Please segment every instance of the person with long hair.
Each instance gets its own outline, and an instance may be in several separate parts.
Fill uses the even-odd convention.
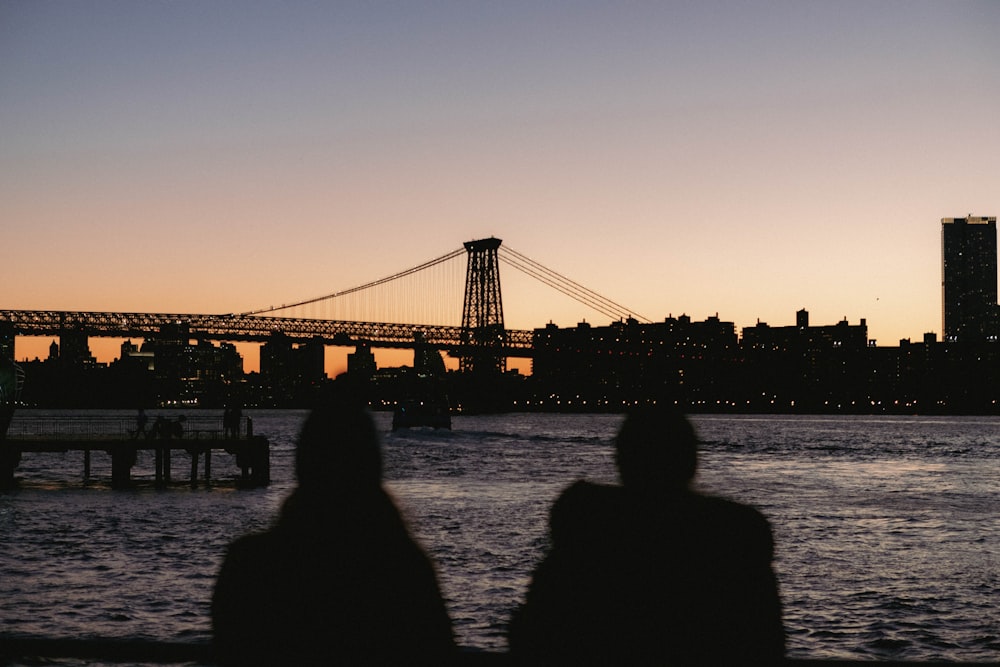
[[[229,548],[217,580],[212,603],[214,640],[218,661],[224,665],[331,664],[390,664],[441,665],[452,660],[456,649],[452,628],[432,564],[411,536],[395,504],[382,485],[382,461],[378,437],[371,417],[352,392],[340,392],[312,411],[302,429],[296,452],[297,487],[282,506],[280,515],[271,530],[239,538]]]

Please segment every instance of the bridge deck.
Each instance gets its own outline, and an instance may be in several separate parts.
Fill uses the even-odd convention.
[[[173,314],[110,312],[0,310],[0,321],[8,323],[15,335],[40,336],[58,335],[67,331],[74,331],[88,336],[133,338],[157,336],[166,327],[183,325],[192,338],[238,342],[264,342],[279,330],[293,340],[300,342],[321,338],[326,344],[352,346],[362,343],[384,348],[412,348],[417,344],[458,353],[469,346],[468,333],[462,327],[419,324],[403,324],[262,316],[243,314]],[[531,357],[533,331],[524,330],[506,330],[503,352],[508,357]]]

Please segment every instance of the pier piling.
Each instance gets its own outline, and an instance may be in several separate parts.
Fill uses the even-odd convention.
[[[197,449],[191,449],[189,450],[191,461],[190,480],[190,484],[192,488],[197,486],[198,462],[199,455]]]
[[[245,437],[223,438],[221,429],[203,428],[191,429],[179,437],[137,438],[123,425],[118,433],[110,433],[107,425],[87,431],[76,423],[68,425],[69,420],[15,420],[7,437],[0,441],[0,489],[16,486],[15,470],[24,454],[80,451],[83,455],[83,482],[90,483],[93,477],[92,459],[94,451],[108,454],[111,464],[111,486],[116,489],[134,486],[133,471],[140,451],[152,451],[154,460],[153,481],[158,488],[171,484],[171,460],[173,450],[183,449],[191,456],[189,485],[196,486],[199,480],[199,457],[204,455],[204,480],[207,486],[213,484],[212,449],[220,449],[234,456],[238,472],[230,477],[240,486],[262,486],[270,483],[269,441],[264,437],[254,435],[250,426]]]

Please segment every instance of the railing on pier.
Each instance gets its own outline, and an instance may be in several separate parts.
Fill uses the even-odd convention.
[[[55,418],[33,417],[25,418],[15,417],[7,431],[7,437],[17,439],[65,439],[72,438],[81,440],[94,439],[127,439],[136,437],[155,438],[154,427],[156,423],[154,419],[147,423],[145,436],[137,435],[137,418],[107,417],[63,417]],[[186,440],[221,439],[225,436],[221,417],[185,417],[181,424],[180,433],[171,436]],[[176,424],[179,417],[164,420],[169,424]]]
[[[177,664],[216,665],[211,643],[160,642],[141,640],[85,639],[58,639],[32,636],[0,635],[0,666],[19,660],[54,659],[79,659],[122,664]],[[1000,662],[976,663],[843,660],[822,660],[789,658],[781,664],[786,667],[926,667],[963,664],[984,667],[1000,667]],[[461,649],[455,662],[456,667],[515,666],[517,662],[506,652]]]
[[[206,484],[211,482],[212,450],[223,450],[234,455],[241,472],[240,483],[250,486],[261,486],[270,483],[269,443],[266,438],[254,435],[251,418],[247,418],[242,433],[238,428],[226,433],[220,418],[167,418],[160,416],[140,432],[137,420],[117,417],[57,418],[15,418],[0,442],[0,488],[9,488],[15,485],[14,471],[25,454],[77,451],[83,453],[83,479],[90,482],[92,452],[103,452],[111,457],[111,486],[126,487],[132,486],[131,469],[136,464],[138,451],[153,451],[155,463],[155,483],[164,485],[172,482],[171,463],[172,453],[178,450],[190,457],[190,484],[197,485],[199,460],[204,460],[204,477]]]

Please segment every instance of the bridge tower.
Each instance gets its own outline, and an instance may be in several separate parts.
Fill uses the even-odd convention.
[[[498,250],[502,241],[493,237],[464,243],[468,256],[461,336],[463,344],[460,359],[460,370],[481,373],[503,373],[506,369],[506,333],[503,316],[498,259]]]

